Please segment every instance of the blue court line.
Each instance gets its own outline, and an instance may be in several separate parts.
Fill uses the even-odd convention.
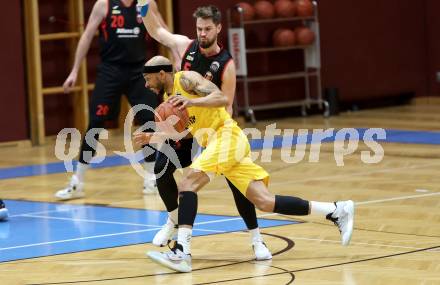
[[[422,131],[392,130],[386,130],[386,139],[379,139],[378,142],[398,143],[417,144],[440,145],[440,132]],[[54,162],[49,164],[23,166],[7,168],[0,168],[0,180],[5,179],[53,174],[67,172],[63,162]],[[315,136],[313,138],[311,133],[304,136],[293,135],[290,143],[294,146],[299,142],[308,144],[320,141],[327,142],[333,142],[337,140],[336,134],[337,130],[332,132],[331,137]],[[100,164],[91,164],[92,168],[103,168],[128,165],[130,164],[129,160],[117,155],[106,156]],[[252,150],[257,150],[265,148],[281,148],[283,141],[282,136],[276,136],[273,141],[264,141],[264,139],[254,139],[250,142]],[[358,128],[359,138],[362,140],[367,129],[365,128]]]
[[[0,262],[77,252],[145,243],[151,242],[155,234],[166,221],[168,213],[164,211],[93,206],[11,200],[6,200],[11,215],[9,221],[0,223]],[[246,230],[246,226],[240,217],[202,214],[198,214],[193,231],[193,236],[201,236]],[[259,227],[263,228],[295,224],[300,222],[288,220],[258,219]]]

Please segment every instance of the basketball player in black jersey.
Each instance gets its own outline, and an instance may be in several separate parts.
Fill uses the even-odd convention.
[[[221,30],[221,14],[217,7],[211,6],[197,8],[193,15],[196,21],[197,39],[192,40],[185,36],[171,33],[159,25],[160,14],[152,8],[143,19],[148,32],[157,41],[178,52],[182,59],[181,69],[196,71],[217,85],[227,95],[229,103],[226,110],[232,115],[232,106],[235,94],[236,80],[236,72],[234,63],[230,54],[222,45],[217,42],[217,37]],[[157,175],[157,187],[169,214],[168,221],[153,239],[153,244],[163,246],[172,238],[176,231],[178,211],[178,189],[173,174],[177,167],[160,151],[156,160],[155,171]],[[264,243],[259,229],[254,205],[227,179],[228,185],[232,191],[237,208],[251,234],[251,240],[255,255],[257,260],[271,259],[272,255]],[[190,166],[192,159],[191,150],[194,143],[193,139],[184,139],[178,142],[171,142],[176,152],[182,167]],[[137,1],[146,4],[150,1]],[[156,4],[152,0],[149,6]]]
[[[154,108],[158,105],[157,95],[144,87],[145,81],[142,75],[143,66],[146,60],[146,30],[143,24],[139,9],[135,0],[97,0],[93,8],[84,33],[79,41],[75,56],[74,65],[71,72],[63,86],[65,93],[70,92],[75,85],[81,62],[85,58],[95,33],[99,28],[99,38],[101,62],[98,67],[97,77],[89,108],[89,120],[88,131],[95,129],[88,140],[83,139],[77,168],[67,188],[58,191],[55,195],[58,199],[65,200],[84,197],[84,175],[89,166],[90,161],[96,152],[96,147],[100,129],[104,128],[105,121],[117,118],[120,110],[120,101],[123,93],[131,105],[144,104]],[[151,153],[145,157],[144,194],[157,193],[154,172],[155,151],[151,149],[144,153]],[[137,113],[137,121],[142,124],[155,120],[152,112],[144,110]]]

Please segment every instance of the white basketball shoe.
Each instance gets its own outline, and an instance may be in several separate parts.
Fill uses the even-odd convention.
[[[327,215],[326,218],[331,221],[335,223],[339,230],[341,234],[341,244],[344,246],[350,245],[349,244],[352,236],[354,224],[354,217],[355,209],[354,202],[350,200],[346,201],[341,201],[335,202],[336,208],[334,212]]]
[[[172,222],[170,218],[168,218],[167,222],[162,227],[156,234],[153,239],[152,244],[160,247],[168,245],[169,243],[177,233],[178,228],[176,224]]]
[[[9,219],[8,218],[8,211],[3,201],[1,199],[0,201],[0,221],[5,220]]]
[[[86,195],[85,194],[83,190],[84,186],[84,183],[80,182],[77,177],[76,175],[72,175],[69,185],[65,188],[56,192],[55,197],[61,200],[68,200],[82,198]]]
[[[272,255],[270,251],[266,245],[262,240],[256,240],[252,242],[252,248],[253,248],[256,259],[257,260],[268,260],[272,259]]]
[[[150,173],[146,173],[144,179],[143,187],[143,191],[142,191],[144,195],[155,194],[159,193],[158,192],[158,191],[156,183],[156,179],[155,175]]]
[[[147,256],[155,262],[161,265],[178,272],[184,272],[184,273],[192,271],[192,259],[190,254],[184,254],[182,245],[181,245],[176,242],[174,246],[170,251],[166,252],[151,251],[147,252]]]

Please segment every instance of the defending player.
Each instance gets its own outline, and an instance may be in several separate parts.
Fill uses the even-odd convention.
[[[197,39],[192,40],[185,36],[171,33],[160,25],[160,15],[156,13],[157,9],[149,9],[148,13],[143,19],[149,34],[158,41],[173,50],[177,51],[178,55],[182,60],[180,69],[196,71],[219,87],[228,98],[227,110],[231,115],[236,85],[236,72],[235,65],[230,54],[218,41],[218,36],[222,29],[221,20],[221,13],[216,6],[202,6],[197,8],[193,15],[196,22],[197,34]],[[152,244],[165,246],[176,232],[178,201],[178,191],[176,182],[173,175],[177,167],[170,160],[163,151],[159,151],[155,166],[158,190],[169,214],[167,222],[155,236]],[[272,255],[264,242],[259,229],[254,205],[246,199],[242,193],[227,179],[226,180],[231,190],[239,213],[243,219],[251,235],[251,244],[257,260],[271,259]],[[178,157],[182,168],[191,165],[191,151],[194,143],[192,137],[178,141],[170,143]],[[155,7],[155,2],[150,0],[150,7]],[[142,1],[138,1],[140,6]]]

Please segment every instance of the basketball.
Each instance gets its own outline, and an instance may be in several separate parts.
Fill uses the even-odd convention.
[[[255,13],[258,19],[270,19],[274,17],[275,13],[275,9],[272,3],[268,1],[264,0],[258,0],[254,5]]]
[[[241,2],[235,5],[236,8],[241,8],[243,11],[243,19],[244,21],[248,21],[254,19],[255,15],[255,10],[253,7],[253,6],[246,2]],[[234,20],[237,22],[239,22],[239,13],[235,12],[237,13],[234,13]]]
[[[167,101],[165,101],[158,106],[155,111],[155,122],[157,123],[166,121],[168,117],[172,116],[173,115],[177,116],[180,120],[178,122],[174,124],[173,128],[179,133],[184,131],[189,121],[189,115],[187,109],[181,110],[177,107]],[[166,132],[168,131],[166,130],[161,130]]]
[[[309,17],[313,16],[314,11],[314,7],[311,1],[309,0],[296,0],[297,15],[301,17]]]
[[[290,29],[282,28],[280,28],[275,31],[273,35],[273,45],[278,47],[282,47],[293,46],[296,44],[296,35],[294,31]]]
[[[315,33],[310,29],[306,27],[300,27],[295,30],[296,36],[296,40],[299,45],[310,45],[314,42],[315,38]]]
[[[278,17],[286,18],[287,17],[294,17],[296,14],[296,3],[290,0],[277,0],[274,5],[275,6],[275,10]]]

